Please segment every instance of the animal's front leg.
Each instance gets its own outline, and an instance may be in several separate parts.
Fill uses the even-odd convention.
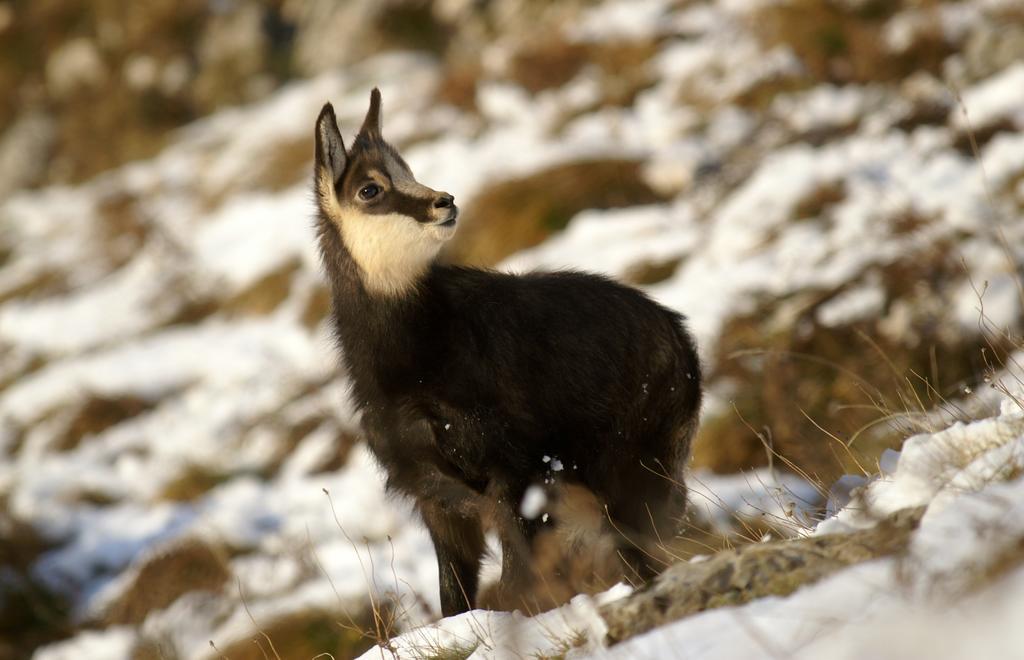
[[[446,464],[437,449],[436,439],[429,423],[418,417],[396,425],[393,420],[378,418],[369,435],[371,444],[381,461],[388,467],[388,487],[412,496],[432,539],[438,559],[442,612],[446,617],[475,607],[480,564],[484,550],[484,540],[480,520],[480,503],[482,494],[469,486],[452,466]]]
[[[484,539],[479,518],[475,515],[465,515],[457,505],[453,510],[451,499],[420,501],[419,509],[432,539],[437,557],[439,573],[441,610],[445,618],[475,608],[480,565],[484,550]]]
[[[473,609],[476,604],[479,571],[485,545],[480,518],[480,494],[444,472],[431,461],[412,463],[406,462],[394,476],[416,497],[417,506],[433,542],[438,562],[442,614],[446,617]]]

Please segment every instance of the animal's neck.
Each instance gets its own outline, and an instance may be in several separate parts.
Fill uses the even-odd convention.
[[[416,314],[419,309],[420,289],[414,286],[399,294],[379,292],[367,285],[365,273],[344,244],[339,233],[328,228],[320,236],[322,258],[330,281],[332,291],[333,319],[348,367],[357,380],[365,376],[378,363],[397,353],[389,347],[389,343],[401,342],[403,329],[417,327]]]
[[[340,230],[347,252],[358,265],[364,286],[369,293],[385,298],[398,298],[410,295],[429,268],[439,251],[440,243],[436,241],[415,222],[408,217],[397,214],[370,216],[352,214],[340,223]]]

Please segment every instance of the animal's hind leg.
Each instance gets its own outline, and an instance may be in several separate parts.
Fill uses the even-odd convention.
[[[420,503],[420,511],[432,539],[438,560],[441,608],[443,616],[447,617],[473,609],[476,605],[476,600],[480,566],[484,550],[484,539],[480,522],[477,516],[456,511],[435,502]]]
[[[647,581],[659,573],[666,565],[664,545],[672,540],[678,529],[678,521],[684,513],[685,499],[685,487],[665,477],[640,467],[624,483],[632,484],[627,492],[620,492],[617,497],[609,498],[606,514],[609,520],[619,553],[627,567],[627,578]]]
[[[535,585],[536,577],[533,565],[533,540],[538,530],[538,521],[527,520],[520,514],[519,507],[522,497],[522,490],[492,483],[487,492],[493,505],[492,517],[502,549],[502,568],[496,604],[503,608],[520,607],[528,604],[522,598],[531,593]]]
[[[507,510],[500,513],[498,533],[502,548],[502,570],[501,581],[504,588],[511,590],[521,590],[531,586],[534,576],[532,565],[532,540],[535,535],[535,524],[522,518],[517,512]]]

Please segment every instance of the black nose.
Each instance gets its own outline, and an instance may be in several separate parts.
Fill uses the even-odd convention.
[[[433,205],[436,208],[447,208],[452,206],[454,201],[454,197],[447,193],[443,193],[436,199]]]

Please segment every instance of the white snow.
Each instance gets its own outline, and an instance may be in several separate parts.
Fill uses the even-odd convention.
[[[570,650],[574,655],[601,650],[595,641],[604,638],[607,628],[597,612],[598,606],[629,594],[631,589],[621,584],[595,597],[577,596],[569,603],[557,609],[528,618],[518,611],[509,613],[475,610],[411,631],[391,640],[392,648],[389,652],[375,647],[360,657],[365,660],[382,657],[419,657],[449,649],[462,649],[470,653],[467,657],[480,660],[519,657],[536,657],[563,654]]]
[[[872,526],[880,519],[904,508],[929,504],[929,511],[938,511],[961,493],[976,490],[1024,465],[1024,411],[1011,411],[1000,416],[966,424],[959,422],[938,433],[913,436],[905,441],[894,473],[880,478],[866,487],[854,501],[836,516],[821,523],[817,528],[817,533],[833,533],[855,528]]]
[[[160,320],[160,315],[153,313],[153,306],[159,303],[159,297],[166,289],[182,283],[178,273],[157,258],[144,254],[134,259],[128,266],[104,278],[94,287],[34,303],[17,301],[0,308],[0,337],[27,349],[48,353],[67,354],[89,349],[99,345],[125,339],[149,329]]]
[[[663,30],[669,4],[668,0],[614,0],[589,9],[579,21],[571,26],[569,35],[584,41],[602,41],[618,39],[627,40],[653,37]]]
[[[547,503],[547,498],[544,489],[538,485],[531,485],[526,491],[520,505],[520,512],[526,519],[533,520],[540,514]]]
[[[195,253],[200,266],[208,269],[232,290],[237,291],[290,260],[300,256],[309,267],[315,267],[317,260],[309,203],[309,193],[299,187],[277,195],[254,193],[229,201],[210,217],[195,237]]]
[[[89,631],[81,633],[70,640],[49,645],[37,650],[33,656],[34,660],[80,660],[84,658],[99,660],[118,660],[129,657],[131,650],[136,638],[135,632],[129,627],[112,627],[99,631]]]
[[[866,112],[869,91],[856,85],[835,86],[831,85],[820,85],[805,93],[781,96],[775,102],[774,112],[783,117],[795,130],[802,132],[833,127],[838,128],[855,125]]]
[[[676,207],[652,206],[613,210],[598,210],[586,211],[574,217],[565,231],[534,248],[521,251],[506,260],[501,267],[513,272],[523,272],[540,268],[555,269],[572,267],[621,277],[643,260],[658,262],[684,257],[695,245],[699,235],[690,209],[682,204]]]
[[[992,77],[962,93],[963,106],[954,108],[952,118],[954,125],[963,128],[971,127],[977,129],[1002,120],[1010,120],[1019,126],[1024,125],[1024,63],[1018,62]]]
[[[734,475],[717,475],[707,470],[696,471],[687,476],[690,512],[711,524],[716,531],[727,534],[736,530],[738,522],[745,520],[757,521],[787,536],[814,527],[813,514],[822,504],[822,496],[813,485],[794,475],[764,468]]]
[[[885,301],[885,292],[879,284],[875,283],[850,289],[821,305],[816,312],[816,317],[819,323],[826,327],[832,327],[849,324],[856,321],[878,316],[883,309]]]

